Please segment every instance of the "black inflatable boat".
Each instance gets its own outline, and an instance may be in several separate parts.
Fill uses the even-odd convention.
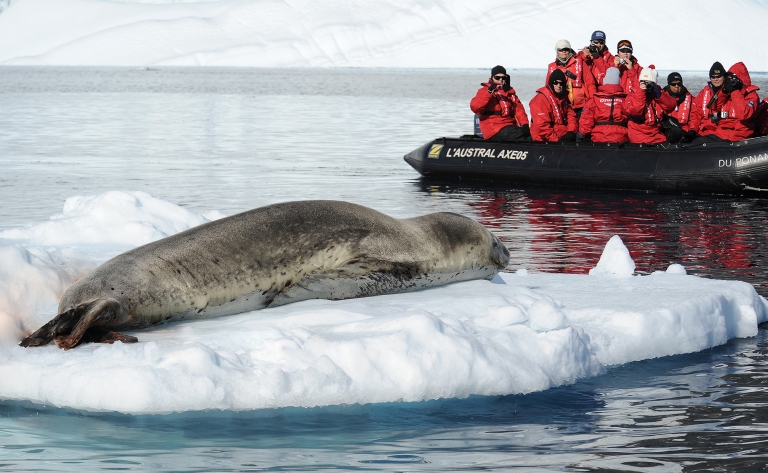
[[[674,193],[702,193],[756,195],[768,196],[768,137],[760,137],[732,143],[710,143],[703,145],[651,145],[584,143],[539,143],[489,142],[473,134],[458,138],[444,137],[428,143],[407,154],[404,159],[423,176],[455,180],[480,180],[555,186],[612,189],[630,189]]]

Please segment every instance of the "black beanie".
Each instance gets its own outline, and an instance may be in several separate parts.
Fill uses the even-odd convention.
[[[555,69],[551,74],[548,82],[548,86],[554,93],[554,81],[563,81],[563,88],[561,92],[555,95],[560,97],[564,96],[567,92],[565,85],[567,81],[564,73],[559,69]]]
[[[506,75],[506,70],[503,66],[499,65],[497,65],[492,69],[491,74],[492,77],[498,74],[502,74]]]
[[[710,69],[709,74],[710,78],[714,75],[723,75],[725,74],[725,70],[723,66],[720,62],[715,62]]]
[[[667,82],[668,85],[676,81],[679,81],[682,85],[683,81],[681,74],[677,72],[673,72],[668,75]]]

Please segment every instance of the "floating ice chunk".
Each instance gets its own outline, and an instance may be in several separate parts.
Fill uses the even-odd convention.
[[[618,235],[614,235],[607,243],[596,267],[589,270],[589,275],[610,275],[622,277],[632,276],[635,269],[635,264],[630,255],[629,252]]]
[[[528,274],[528,273],[527,269],[523,268],[521,268],[517,270],[515,274],[519,276],[527,276]]]
[[[666,271],[666,273],[671,274],[679,274],[686,275],[687,273],[685,269],[682,265],[678,264],[674,263],[676,264],[670,264]]]

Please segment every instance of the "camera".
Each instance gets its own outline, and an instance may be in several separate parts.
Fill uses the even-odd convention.
[[[598,57],[599,55],[599,51],[597,46],[593,45],[590,44],[588,47],[589,53],[594,57]]]
[[[627,62],[626,59],[622,58],[620,58],[620,64],[625,64]]]

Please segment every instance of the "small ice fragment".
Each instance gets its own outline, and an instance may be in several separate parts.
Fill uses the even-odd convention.
[[[598,263],[595,268],[590,269],[589,275],[610,275],[624,277],[631,276],[634,272],[635,268],[635,264],[630,255],[629,252],[618,235],[614,235],[607,243]]]
[[[666,273],[671,274],[679,274],[686,275],[687,273],[685,269],[682,265],[678,264],[674,263],[676,264],[670,264],[666,271]]]

